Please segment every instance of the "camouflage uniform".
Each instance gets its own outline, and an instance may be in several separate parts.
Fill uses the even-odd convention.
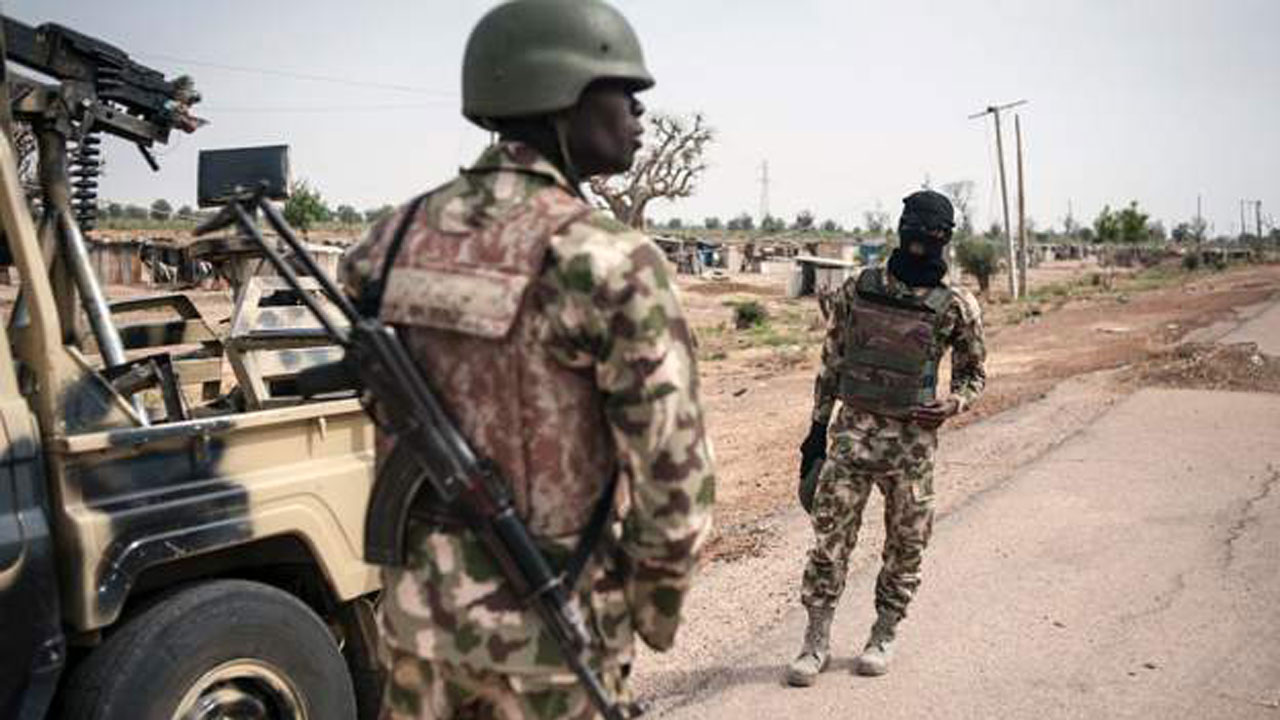
[[[908,419],[900,419],[843,403],[832,427],[828,458],[819,474],[812,515],[815,540],[802,580],[802,603],[811,608],[834,608],[843,590],[849,557],[855,545],[865,506],[873,486],[878,486],[885,499],[886,538],[882,556],[883,564],[877,580],[875,602],[878,613],[889,611],[902,616],[919,585],[921,558],[933,528],[933,456],[937,446],[937,432]],[[939,357],[948,346],[952,349],[951,393],[962,412],[974,402],[985,385],[985,352],[980,307],[973,295],[963,288],[949,287],[951,295],[935,326],[935,346]],[[815,385],[814,423],[829,423],[839,394],[839,378],[847,335],[856,332],[848,307],[854,300],[855,280],[850,278],[828,302],[828,330],[823,349],[822,364]],[[912,289],[884,270],[885,289],[891,297],[924,296],[930,288]]]
[[[509,480],[520,514],[553,560],[563,560],[573,547],[609,477],[619,476],[613,551],[597,553],[574,590],[596,639],[604,683],[621,694],[633,650],[633,631],[658,650],[671,646],[698,553],[709,531],[714,490],[713,460],[703,427],[693,342],[661,252],[646,238],[591,208],[553,165],[527,144],[504,142],[491,147],[455,181],[429,193],[417,209],[386,288],[381,315],[397,327],[463,431]],[[409,525],[411,567],[385,569],[380,625],[389,650],[391,713],[395,718],[452,718],[479,707],[487,717],[587,718],[596,716],[538,619],[513,596],[477,540],[464,531],[420,518]],[[343,280],[354,295],[379,272],[404,207],[343,258]],[[379,457],[388,456],[387,438],[379,438]]]

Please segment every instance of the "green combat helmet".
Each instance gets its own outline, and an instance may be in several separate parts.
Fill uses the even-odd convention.
[[[583,90],[596,79],[618,79],[632,82],[638,91],[651,87],[655,82],[646,67],[640,43],[629,23],[617,9],[600,0],[516,0],[497,6],[480,20],[467,41],[463,66],[463,114],[474,123],[490,130],[490,119],[541,115],[563,110],[576,104]]]

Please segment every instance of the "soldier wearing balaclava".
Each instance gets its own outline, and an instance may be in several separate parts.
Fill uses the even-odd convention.
[[[968,290],[944,282],[947,266],[942,256],[954,225],[952,205],[943,195],[926,190],[906,196],[899,226],[900,242],[884,267],[871,267],[845,282],[829,303],[827,331],[815,391],[811,430],[801,446],[800,501],[811,516],[815,539],[803,574],[801,599],[810,617],[799,654],[788,668],[786,680],[792,685],[809,686],[830,661],[829,633],[835,607],[843,591],[849,556],[855,546],[863,511],[874,486],[885,501],[886,539],[874,597],[876,619],[853,667],[862,675],[884,675],[892,658],[899,626],[921,582],[921,560],[931,534],[934,515],[933,460],[940,424],[971,406],[985,386],[985,355],[980,305]],[[938,364],[946,351],[953,353],[949,392],[937,392]]]

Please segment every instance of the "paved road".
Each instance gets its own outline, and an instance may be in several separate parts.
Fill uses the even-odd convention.
[[[1280,356],[1280,302],[1271,304],[1222,338],[1221,342],[1225,343],[1246,342],[1253,342],[1257,343],[1261,352],[1275,356]]]
[[[1280,396],[1146,389],[1120,403],[1083,431],[998,485],[975,496],[939,523],[926,563],[924,587],[903,630],[901,653],[890,675],[874,680],[849,674],[850,659],[870,623],[874,569],[860,569],[850,580],[835,626],[836,661],[813,689],[784,689],[778,681],[804,626],[801,612],[790,612],[775,628],[751,640],[732,664],[702,669],[705,685],[661,716],[676,718],[1112,718],[1280,718],[1280,477]]]

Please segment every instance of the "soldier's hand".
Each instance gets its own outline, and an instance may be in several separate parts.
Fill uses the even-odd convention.
[[[919,407],[912,411],[911,419],[926,428],[933,429],[939,426],[948,419],[959,413],[959,401],[952,396],[944,399],[935,401]]]
[[[802,479],[808,472],[814,463],[826,458],[827,432],[827,424],[814,422],[811,426],[810,431],[800,447],[802,457],[799,475]]]

